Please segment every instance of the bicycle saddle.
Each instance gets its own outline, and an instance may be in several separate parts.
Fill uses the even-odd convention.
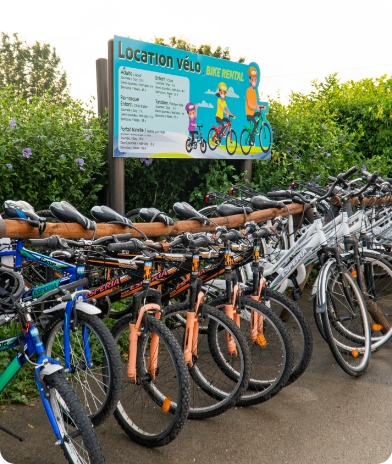
[[[260,210],[263,210],[271,208],[282,208],[286,206],[282,203],[282,202],[269,200],[269,199],[263,196],[254,196],[251,200],[252,205],[256,208]]]
[[[100,222],[111,223],[116,223],[121,224],[125,226],[131,226],[133,221],[121,215],[114,210],[107,206],[103,205],[101,206],[95,206],[90,210],[91,214],[96,220]]]
[[[173,206],[173,208],[176,214],[182,219],[195,219],[202,223],[206,225],[209,224],[209,221],[189,204],[185,202],[176,202]]]
[[[230,204],[222,204],[217,207],[217,210],[220,216],[227,216],[239,214],[244,214],[244,209],[247,214],[251,213],[253,211],[252,208],[248,207],[242,208],[244,207],[237,206]]]
[[[158,209],[152,207],[150,208],[141,208],[139,212],[139,217],[147,222],[160,222],[166,225],[170,226],[174,225],[174,221],[168,216],[165,214],[160,212]]]
[[[39,220],[39,216],[35,212],[33,207],[27,202],[21,200],[19,201],[8,200],[4,202],[3,208],[6,214],[9,218],[22,219],[31,219],[37,221]]]
[[[69,203],[65,201],[59,202],[53,202],[50,206],[50,211],[52,212],[53,216],[60,220],[60,221],[77,223],[83,227],[90,230],[95,230],[95,223],[80,213]]]

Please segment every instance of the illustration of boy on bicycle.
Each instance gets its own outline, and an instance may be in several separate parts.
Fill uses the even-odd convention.
[[[189,102],[185,107],[186,110],[189,118],[188,129],[188,130],[192,137],[192,146],[194,145],[195,137],[197,133],[197,122],[196,124],[197,116],[197,111],[198,107],[197,103],[196,105],[191,102]]]
[[[227,93],[227,85],[223,82],[218,83],[218,90],[215,95],[218,97],[216,117],[216,122],[220,124],[221,127],[218,129],[217,134],[218,135],[220,130],[224,127],[225,123],[229,122],[228,116],[235,118],[234,114],[231,113],[227,104],[225,100]]]
[[[258,122],[256,118],[260,117],[261,113],[259,111],[255,112],[255,110],[261,110],[266,109],[266,106],[259,105],[257,101],[257,94],[255,88],[257,84],[257,69],[253,66],[248,69],[248,71],[250,86],[246,92],[246,99],[245,106],[247,121],[252,122],[253,124],[253,130],[250,139],[250,146],[254,145],[255,136],[257,128]]]

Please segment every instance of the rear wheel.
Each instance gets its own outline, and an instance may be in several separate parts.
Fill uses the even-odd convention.
[[[96,464],[105,463],[105,459],[97,437],[92,425],[79,399],[67,381],[63,374],[57,372],[45,377],[44,381],[49,388],[49,400],[61,438],[61,447],[69,463],[87,463]]]
[[[208,137],[208,145],[211,150],[215,150],[220,143],[221,142],[217,140],[216,135],[216,129],[212,128],[209,130]]]
[[[270,125],[265,122],[263,122],[262,128],[260,132],[259,133],[259,139],[261,150],[265,153],[266,153],[270,150],[272,143],[272,135]]]

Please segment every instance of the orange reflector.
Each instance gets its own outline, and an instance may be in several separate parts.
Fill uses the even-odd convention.
[[[257,336],[257,340],[256,340],[258,345],[261,347],[266,347],[267,343],[266,339],[263,334],[258,334]]]
[[[360,355],[359,354],[358,350],[354,349],[351,353],[354,358],[356,358]]]
[[[165,414],[166,413],[170,410],[171,401],[170,397],[167,397],[163,402],[162,406],[162,410]]]
[[[372,326],[372,330],[375,331],[379,331],[383,330],[383,326],[379,324],[373,324]]]
[[[356,270],[352,270],[351,273],[354,278],[357,278],[357,274]]]

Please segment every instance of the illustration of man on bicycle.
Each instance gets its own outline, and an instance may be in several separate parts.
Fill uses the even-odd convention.
[[[262,110],[267,108],[257,103],[257,94],[255,89],[257,84],[257,69],[253,66],[248,69],[248,71],[250,86],[246,92],[246,100],[245,104],[246,116],[248,121],[253,123],[253,130],[251,134],[250,141],[250,145],[253,146],[255,142],[255,135],[257,130],[258,122],[257,118],[262,114],[258,111],[255,112],[255,110]]]
[[[227,85],[223,82],[218,83],[218,90],[215,95],[218,97],[216,117],[216,122],[218,122],[221,127],[218,129],[217,134],[219,133],[219,129],[222,130],[223,126],[224,128],[225,123],[229,122],[228,116],[235,117],[231,112],[225,100],[227,93],[227,89],[228,91]]]

